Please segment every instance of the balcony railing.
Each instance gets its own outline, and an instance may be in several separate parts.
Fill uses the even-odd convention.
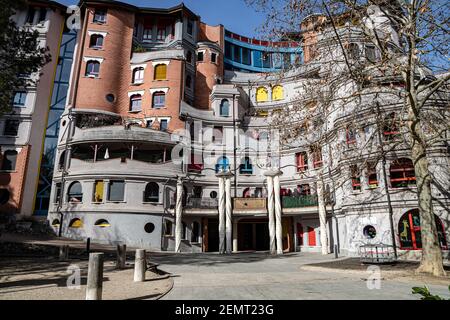
[[[267,199],[265,198],[234,198],[234,209],[240,210],[251,209],[266,209],[266,203]]]
[[[317,195],[303,195],[298,197],[290,196],[283,196],[282,199],[282,204],[283,208],[295,208],[313,206],[317,206],[318,202]]]
[[[218,200],[216,197],[215,199],[211,198],[189,198],[186,203],[185,207],[188,209],[217,209],[218,207]]]

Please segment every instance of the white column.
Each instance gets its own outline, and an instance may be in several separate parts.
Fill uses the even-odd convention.
[[[233,231],[232,229],[233,237],[233,252],[237,252],[238,250],[238,225],[236,220],[233,224]]]
[[[274,198],[273,181],[273,177],[271,176],[267,176],[268,201],[268,208],[269,230],[270,252],[272,254],[276,254],[275,229],[275,225],[274,206]]]
[[[273,177],[274,182],[275,214],[275,230],[276,238],[277,250],[277,254],[283,254],[282,233],[282,223],[281,210],[280,191],[280,187],[279,174],[278,174]]]
[[[317,184],[318,207],[319,211],[320,231],[321,252],[325,255],[329,253],[327,231],[326,212],[324,194],[323,182],[321,180],[320,175]]]
[[[225,178],[226,200],[226,221],[225,225],[226,247],[226,252],[231,254],[232,250],[232,208],[231,187],[231,179],[232,178],[229,177]]]
[[[218,205],[219,217],[219,253],[222,253],[221,254],[225,252],[225,178],[223,177],[219,177],[219,201]]]
[[[183,230],[182,223],[182,205],[183,191],[183,187],[182,180],[179,178],[177,182],[176,195],[175,219],[175,252],[180,252],[181,250],[181,239]]]

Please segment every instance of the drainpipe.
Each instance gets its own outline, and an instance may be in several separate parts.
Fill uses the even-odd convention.
[[[236,128],[235,109],[235,94],[233,94],[233,146],[234,166],[234,170],[233,170],[235,174],[234,175],[234,197],[237,197],[237,157],[236,138]]]

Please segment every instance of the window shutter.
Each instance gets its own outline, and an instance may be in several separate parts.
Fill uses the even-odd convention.
[[[160,64],[155,66],[155,80],[164,80],[166,79],[167,67],[165,64]]]

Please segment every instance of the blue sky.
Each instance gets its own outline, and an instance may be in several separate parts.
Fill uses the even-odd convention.
[[[162,8],[175,6],[182,2],[195,13],[201,16],[202,21],[212,25],[222,24],[228,29],[236,33],[251,37],[258,36],[257,29],[263,22],[264,16],[253,9],[247,6],[244,0],[157,0],[124,0],[120,2],[129,3],[141,7],[158,7]],[[79,0],[56,0],[66,5],[77,4]]]

